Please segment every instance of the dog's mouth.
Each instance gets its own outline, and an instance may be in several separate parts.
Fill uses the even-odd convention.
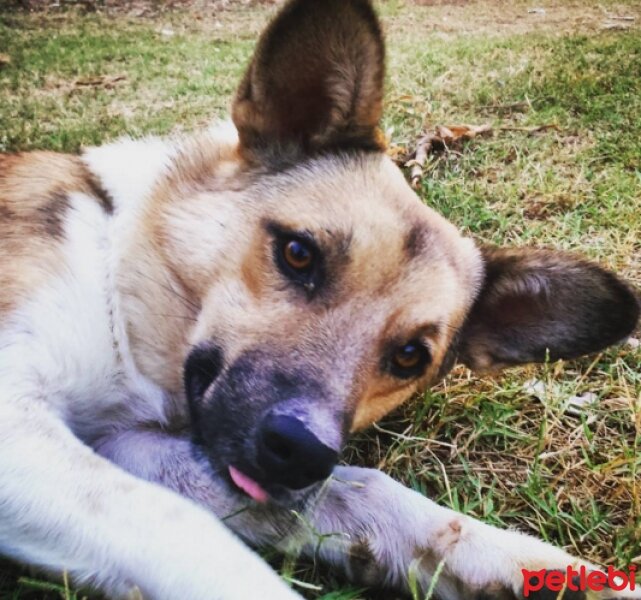
[[[229,462],[225,468],[229,487],[232,491],[253,503],[264,506],[271,505],[289,509],[302,506],[322,488],[322,482],[316,482],[302,489],[291,489],[278,483],[266,481],[259,475],[255,474],[254,468],[244,465],[240,468]]]
[[[234,466],[230,465],[228,468],[229,475],[234,485],[252,499],[257,502],[263,504],[267,503],[270,498],[270,494],[257,482]]]

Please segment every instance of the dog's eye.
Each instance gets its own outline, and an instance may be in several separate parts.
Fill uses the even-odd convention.
[[[324,257],[311,234],[307,231],[297,232],[291,232],[272,224],[268,227],[273,236],[273,243],[274,260],[279,270],[287,279],[303,288],[310,298],[318,291],[324,280]]]
[[[283,251],[283,257],[286,263],[290,268],[299,273],[308,273],[312,269],[314,261],[314,254],[313,249],[303,242],[296,239],[290,239],[284,244]]]
[[[391,358],[391,371],[396,377],[407,378],[414,377],[422,374],[430,359],[430,354],[428,349],[419,341],[413,340],[394,349]]]
[[[281,271],[291,280],[303,286],[308,293],[313,293],[317,286],[321,270],[320,259],[317,249],[312,241],[296,235],[284,235],[277,240],[276,253],[276,261]]]

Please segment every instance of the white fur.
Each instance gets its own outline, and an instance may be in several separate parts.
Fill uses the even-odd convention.
[[[171,164],[171,160],[178,150],[179,144],[155,137],[148,137],[140,140],[124,138],[103,146],[86,149],[84,153],[84,158],[88,166],[100,179],[105,189],[115,199],[117,211],[139,206],[151,190],[154,185]]]
[[[591,571],[597,568],[535,538],[515,531],[501,530],[440,506],[393,480],[379,471],[354,467],[340,467],[335,470],[335,481],[330,484],[323,499],[309,516],[316,532],[328,535],[321,549],[326,560],[345,564],[349,572],[353,545],[365,543],[375,559],[379,577],[389,585],[401,588],[412,572],[422,590],[429,589],[436,566],[442,562],[445,567],[438,579],[435,590],[441,600],[467,600],[482,592],[486,598],[504,598],[503,590],[509,590],[518,598],[523,590],[523,576],[521,570],[565,570],[569,565],[576,569],[582,564]],[[626,590],[623,597],[630,599],[641,598],[641,590]],[[597,598],[621,597],[621,593],[605,592]],[[313,540],[315,550],[319,540]]]
[[[0,548],[5,554],[58,572],[66,568],[76,580],[97,585],[116,598],[137,585],[147,599],[298,599],[271,569],[241,543],[210,514],[175,493],[131,476],[97,455],[80,440],[89,441],[110,426],[114,429],[149,421],[164,423],[166,394],[139,373],[130,357],[123,324],[111,322],[114,304],[112,243],[114,236],[108,218],[94,200],[78,195],[72,195],[61,270],[3,322],[0,337]],[[111,148],[115,163],[122,158],[120,145]],[[141,184],[133,194],[145,194]]]
[[[116,303],[111,274],[111,247],[107,217],[95,201],[78,194],[70,196],[71,208],[66,225],[66,241],[63,249],[64,265],[59,276],[52,278],[10,317],[10,325],[3,334],[3,359],[0,363],[0,381],[9,377],[21,385],[33,379],[34,385],[46,386],[46,402],[71,428],[82,439],[91,440],[93,423],[103,430],[109,415],[118,415],[119,420],[164,422],[164,393],[139,373],[130,357],[122,323],[110,321],[111,305]]]

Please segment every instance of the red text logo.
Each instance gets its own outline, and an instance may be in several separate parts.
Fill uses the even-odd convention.
[[[636,587],[635,575],[637,567],[633,565],[629,568],[628,572],[617,570],[612,567],[608,567],[607,572],[593,571],[588,571],[584,565],[577,570],[568,565],[565,571],[557,570],[548,570],[530,571],[522,568],[523,579],[524,577],[523,592],[526,599],[531,593],[544,589],[559,592],[566,589],[570,591],[602,591],[607,588],[616,591],[634,591]]]

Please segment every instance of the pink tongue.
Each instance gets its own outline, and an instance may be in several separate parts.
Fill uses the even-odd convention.
[[[229,470],[230,475],[234,483],[249,496],[256,501],[260,503],[266,503],[269,498],[269,496],[265,490],[257,483],[239,471],[234,467],[230,465]]]

